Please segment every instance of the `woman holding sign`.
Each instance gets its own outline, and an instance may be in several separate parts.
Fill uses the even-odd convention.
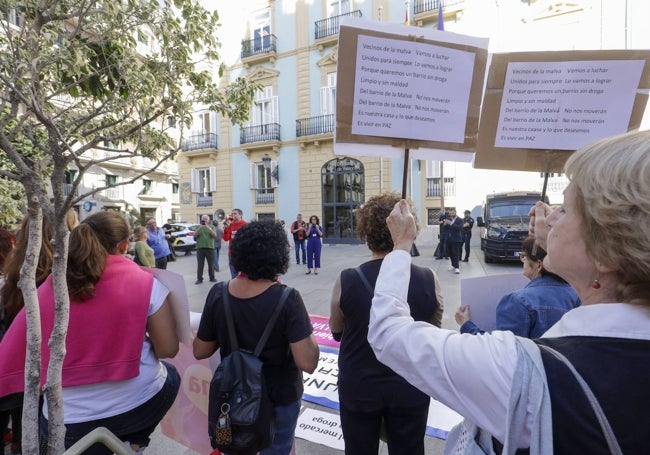
[[[369,341],[378,359],[426,393],[465,416],[467,420],[451,432],[447,443],[459,442],[462,435],[466,444],[476,445],[476,441],[511,455],[518,448],[529,448],[531,454],[572,454],[647,453],[650,442],[650,388],[650,279],[650,151],[650,130],[600,140],[573,153],[564,168],[571,181],[564,193],[564,205],[554,210],[540,201],[531,213],[530,232],[547,252],[543,265],[572,284],[583,304],[570,312],[535,342],[503,330],[480,336],[467,336],[414,321],[408,316],[407,297],[411,258],[409,253],[416,235],[415,223],[405,201],[398,202],[387,221],[396,247],[384,259],[375,289],[369,328]]]

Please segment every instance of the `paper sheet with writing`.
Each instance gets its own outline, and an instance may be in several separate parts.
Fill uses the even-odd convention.
[[[461,303],[470,305],[471,319],[480,329],[490,332],[496,328],[496,308],[501,298],[505,295],[526,286],[529,281],[522,273],[513,274],[495,275],[485,277],[467,278],[461,279]]]
[[[357,46],[357,65],[354,96],[352,130],[353,134],[440,141],[460,143],[464,141],[468,102],[474,67],[475,53],[423,43],[359,35]]]
[[[496,147],[522,147],[555,150],[574,150],[590,142],[627,131],[638,84],[645,64],[645,60],[602,60],[598,61],[515,62],[508,63],[495,144]]]

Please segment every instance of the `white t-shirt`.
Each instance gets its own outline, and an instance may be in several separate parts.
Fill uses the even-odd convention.
[[[161,390],[166,380],[167,371],[155,355],[150,342],[145,336],[140,359],[140,371],[138,376],[130,379],[119,381],[111,381],[63,388],[64,423],[78,423],[110,417],[124,413],[133,409],[146,402]],[[161,308],[169,291],[163,284],[154,277],[147,317],[151,316]],[[43,415],[47,417],[47,401],[43,407]]]

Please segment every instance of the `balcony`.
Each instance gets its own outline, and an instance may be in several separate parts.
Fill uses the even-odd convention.
[[[338,35],[340,26],[339,23],[341,17],[347,17],[349,16],[362,18],[362,13],[360,10],[356,10],[349,13],[344,14],[317,21],[315,23],[315,41],[322,40],[328,37],[332,37]]]
[[[330,115],[325,115],[300,119],[296,120],[296,137],[324,134],[333,132],[335,123],[334,114],[328,114]]]
[[[426,178],[426,197],[441,197],[441,192],[440,177],[436,178]],[[444,178],[444,197],[455,197],[455,180],[453,177]]]
[[[255,203],[259,205],[270,204],[274,204],[275,200],[274,195],[274,188],[266,188],[264,189],[256,189],[255,198]]]
[[[250,40],[242,40],[241,57],[242,63],[246,64],[257,63],[268,61],[274,62],[277,55],[277,50],[276,45],[277,39],[275,35],[270,34],[262,37],[258,37]]]
[[[212,193],[208,193],[206,194],[197,194],[197,207],[211,207],[213,203]]]
[[[280,125],[277,123],[269,123],[271,124],[258,125],[256,126],[242,127],[240,131],[240,144],[244,144],[256,142],[273,141],[280,141]]]
[[[217,149],[217,135],[214,133],[199,133],[189,135],[183,142],[181,147],[184,152],[191,151],[207,149]]]
[[[73,191],[73,184],[69,183],[64,183],[63,188],[64,192],[64,196],[66,196],[70,195]],[[73,195],[74,197],[78,196],[78,192],[79,191],[75,190]]]
[[[449,16],[453,14],[457,14],[463,11],[465,7],[465,0],[415,0],[413,7],[413,19],[416,25],[421,26],[424,24],[436,23],[438,20],[438,12],[439,4],[442,3],[445,16]]]

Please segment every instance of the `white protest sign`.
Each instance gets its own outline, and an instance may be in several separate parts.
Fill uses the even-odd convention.
[[[307,408],[299,416],[294,436],[307,440],[331,447],[340,450],[344,450],[344,443],[342,430],[339,415]]]
[[[352,125],[352,134],[462,143],[464,139],[470,90],[474,69],[475,53],[424,43],[359,35],[357,43],[357,58]]]
[[[496,309],[499,302],[503,296],[512,292],[524,288],[529,281],[522,273],[512,274],[495,275],[487,277],[466,278],[461,280],[461,304],[470,306],[471,320],[482,330],[489,332],[496,328]]]
[[[575,150],[586,144],[605,137],[627,131],[639,82],[645,64],[644,60],[599,60],[593,61],[523,62],[510,62],[507,68],[495,143],[495,147],[526,148],[557,150]]]

